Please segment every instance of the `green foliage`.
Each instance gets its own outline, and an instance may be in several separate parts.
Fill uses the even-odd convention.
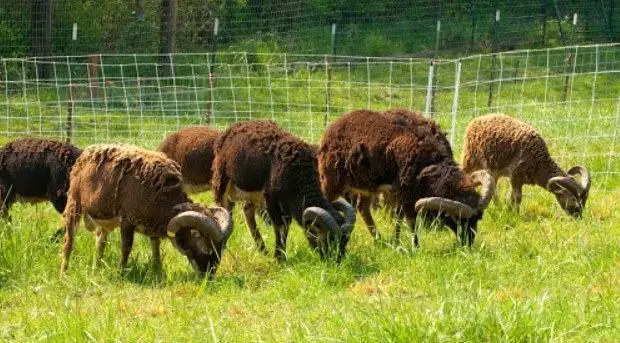
[[[511,50],[517,48],[539,47],[542,41],[543,23],[547,22],[546,46],[561,46],[555,12],[549,2],[534,0],[523,1],[517,4],[501,1],[497,3],[460,0],[445,4],[431,0],[415,1],[289,0],[285,1],[227,0],[208,1],[200,0],[177,1],[177,52],[209,51],[214,43],[213,29],[215,17],[220,19],[219,49],[227,51],[231,46],[242,47],[253,42],[276,41],[278,46],[264,44],[263,48],[277,48],[269,52],[278,52],[323,54],[330,52],[330,28],[332,23],[338,24],[336,52],[346,55],[408,55],[426,56],[434,54],[437,19],[442,21],[439,49],[442,56],[462,55],[466,53],[491,51],[492,42],[500,50]],[[144,23],[136,19],[136,1],[56,0],[53,4],[53,54],[58,55],[71,54],[106,53],[158,52],[160,28],[160,1],[143,1]],[[617,26],[618,16],[612,16],[612,26],[607,23],[609,7],[605,2],[593,4],[589,0],[558,1],[568,40],[576,43],[611,41],[618,35],[608,30]],[[25,55],[29,53],[30,7],[11,4],[0,6],[0,56]],[[78,42],[71,43],[71,27],[74,22],[79,24]],[[570,20],[575,12],[579,13],[579,23],[572,38]],[[502,13],[495,37],[494,14],[497,7]]]

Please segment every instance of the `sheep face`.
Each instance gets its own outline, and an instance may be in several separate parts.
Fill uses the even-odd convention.
[[[487,171],[478,171],[469,175],[465,175],[453,164],[437,164],[423,169],[418,178],[418,182],[421,198],[416,203],[416,211],[423,211],[426,218],[438,218],[446,225],[451,228],[454,233],[458,235],[460,229],[460,237],[463,244],[472,245],[477,232],[477,224],[482,217],[483,213],[491,198],[495,188],[495,184],[493,179]],[[482,186],[480,194],[475,189],[478,185]]]
[[[216,245],[206,241],[197,230],[183,229],[172,239],[173,244],[178,251],[186,257],[194,270],[200,274],[204,274],[208,273],[213,274],[216,270],[219,264],[222,251],[223,250],[221,245]]]
[[[558,202],[564,211],[568,214],[576,218],[581,217],[588,196],[587,192],[583,192],[579,194],[575,194],[567,189],[565,188],[559,187],[552,190]]]
[[[566,176],[554,177],[548,180],[547,188],[555,195],[558,202],[564,211],[570,215],[577,218],[581,216],[587,200],[591,183],[591,178],[590,174],[586,168],[582,166],[575,166],[568,171]]]
[[[202,274],[209,273],[210,275],[214,274],[219,264],[226,242],[232,231],[232,222],[230,219],[230,214],[225,209],[217,207],[208,209],[199,205],[191,204],[191,209],[186,209],[173,218],[168,225],[168,234],[175,248],[187,258],[195,271]]]
[[[337,254],[337,261],[340,261],[344,255],[356,218],[356,214],[354,209],[349,203],[342,199],[338,199],[330,204],[329,211],[319,207],[309,207],[304,211],[302,221],[309,244],[315,250],[317,250],[322,258],[327,257],[332,249],[336,248]]]

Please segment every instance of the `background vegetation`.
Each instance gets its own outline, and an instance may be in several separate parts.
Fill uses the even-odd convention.
[[[400,0],[379,1],[365,0],[287,0],[283,1],[233,0],[134,0],[130,1],[118,0],[29,0],[25,1],[0,0],[0,57],[38,55],[39,50],[34,45],[44,43],[34,38],[40,36],[36,28],[45,23],[48,7],[51,11],[49,28],[51,46],[45,55],[91,54],[96,53],[194,52],[211,51],[214,41],[213,29],[215,17],[220,19],[218,50],[331,54],[331,23],[337,24],[336,53],[343,55],[378,56],[408,55],[423,56],[444,56],[568,44],[618,41],[620,22],[617,5],[613,0],[596,1],[580,0],[526,0],[522,1],[498,0],[459,0],[448,3],[431,0],[408,1]],[[177,45],[173,50],[160,50],[161,37],[170,32],[160,19],[170,14],[169,4],[176,4],[174,14],[176,26],[172,29]],[[78,23],[78,40],[71,41],[72,23]],[[577,25],[572,27],[573,13],[578,13]],[[437,20],[441,20],[441,34],[437,36]],[[496,10],[500,10],[500,21],[495,23]],[[563,33],[561,37],[559,23]]]

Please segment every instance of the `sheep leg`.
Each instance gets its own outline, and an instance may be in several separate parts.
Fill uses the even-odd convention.
[[[157,271],[160,271],[162,268],[160,250],[160,242],[161,242],[160,238],[156,237],[151,237],[151,241],[152,257],[153,268]]]
[[[98,228],[96,232],[96,253],[94,262],[93,267],[93,269],[97,268],[103,257],[104,252],[108,234],[109,232],[102,228]]]
[[[371,198],[367,196],[360,196],[358,201],[356,205],[357,209],[360,213],[365,224],[372,238],[376,240],[380,238],[376,229],[376,225],[374,221],[370,211],[371,203]]]
[[[289,227],[286,223],[278,225],[274,225],[275,235],[276,240],[275,241],[275,249],[274,256],[278,261],[282,261],[286,260],[286,249]]]
[[[518,213],[520,205],[520,204],[522,200],[522,183],[521,183],[517,181],[511,180],[512,191],[511,196],[511,207],[517,211]]]
[[[77,225],[79,221],[79,217],[72,215],[68,218],[65,229],[63,250],[62,254],[61,269],[61,274],[66,274],[68,267],[69,260],[73,247],[75,233]]]
[[[414,217],[409,219],[408,220],[408,224],[412,231],[413,235],[413,245],[415,248],[419,248],[419,232],[418,228],[416,224],[416,218]]]
[[[260,233],[257,228],[255,216],[255,205],[250,202],[246,202],[243,207],[245,218],[251,234],[259,251],[265,254],[269,253]]]
[[[134,239],[135,227],[121,223],[121,250],[120,269],[122,270],[126,268],[129,256],[131,252],[133,244]]]
[[[402,209],[399,205],[399,207],[396,207],[393,211],[393,215],[395,219],[395,226],[394,239],[393,239],[395,244],[399,244],[400,240],[401,228],[403,219],[402,218]]]
[[[11,206],[15,201],[16,197],[16,193],[12,191],[12,185],[2,185],[0,188],[0,217],[8,221],[11,221],[11,218],[9,214],[9,210]]]

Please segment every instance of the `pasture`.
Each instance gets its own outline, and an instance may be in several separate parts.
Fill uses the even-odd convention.
[[[593,172],[592,191],[582,219],[574,219],[563,213],[552,194],[536,187],[526,187],[520,214],[507,208],[508,186],[504,179],[479,225],[478,235],[472,248],[462,247],[449,229],[432,226],[421,229],[421,247],[414,250],[406,230],[399,245],[390,240],[395,222],[383,209],[374,212],[383,241],[374,243],[359,216],[343,262],[323,261],[310,250],[300,227],[294,223],[288,243],[288,261],[281,263],[256,251],[238,203],[233,213],[235,228],[219,270],[212,280],[199,280],[183,257],[167,242],[163,244],[163,274],[151,270],[149,241],[139,234],[129,264],[130,270],[122,274],[117,267],[120,253],[119,232],[111,234],[103,266],[93,271],[94,236],[80,228],[67,277],[59,277],[61,242],[51,239],[61,224],[60,217],[49,204],[15,204],[11,212],[13,221],[0,223],[0,339],[8,341],[172,341],[183,340],[234,342],[257,341],[402,341],[619,341],[620,308],[620,143],[616,138],[620,114],[617,46],[596,53],[596,72],[590,71],[592,55],[581,53],[582,62],[572,73],[570,99],[562,99],[566,78],[564,62],[550,63],[558,70],[549,78],[549,58],[527,56],[530,65],[502,59],[502,73],[485,82],[467,63],[486,66],[490,61],[464,60],[456,118],[451,116],[455,89],[454,69],[442,68],[434,114],[446,132],[454,131],[455,159],[459,159],[465,126],[472,117],[491,111],[503,111],[533,124],[545,138],[553,155],[564,169],[580,162]],[[74,125],[74,144],[81,146],[97,142],[129,142],[154,149],[165,134],[180,126],[200,123],[209,89],[203,86],[185,93],[164,94],[168,87],[152,88],[149,94],[163,100],[148,102],[147,86],[127,83],[132,77],[125,75],[109,86],[109,102],[78,101]],[[234,76],[235,64],[228,64],[230,77],[222,76],[217,82],[231,84],[218,88],[215,125],[222,127],[239,119],[272,118],[307,140],[317,142],[323,129],[326,92],[325,71],[283,69],[274,77],[266,62],[247,72],[247,78]],[[334,118],[352,108],[408,107],[425,110],[427,65],[418,72],[410,62],[395,66],[387,62],[354,67],[334,69],[329,118]],[[63,119],[70,102],[67,95],[54,94],[54,86],[35,90],[27,81],[25,70],[23,93],[16,78],[14,94],[7,89],[0,102],[9,114],[0,121],[5,141],[28,132],[50,136],[63,136]],[[271,226],[257,220],[272,255],[274,238]],[[489,83],[496,83],[494,105],[486,108]],[[212,194],[204,193],[194,199],[212,205]]]

